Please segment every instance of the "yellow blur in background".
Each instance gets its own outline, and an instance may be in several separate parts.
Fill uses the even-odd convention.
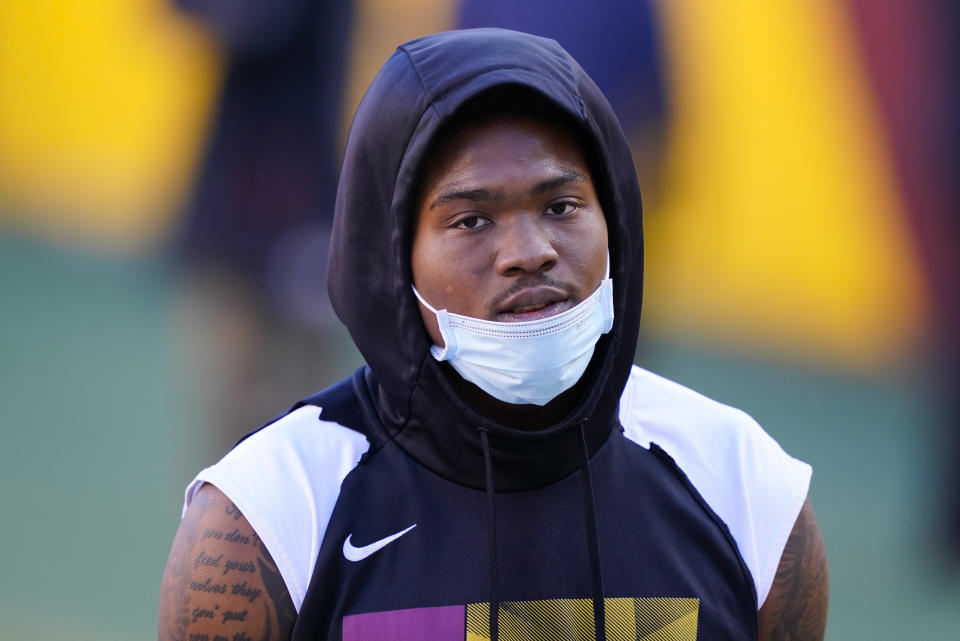
[[[302,374],[303,338],[264,339],[277,317],[259,311],[263,301],[220,273],[196,287],[196,274],[171,273],[170,247],[200,168],[229,63],[225,45],[163,0],[38,0],[0,3],[0,457],[0,546],[11,553],[0,572],[0,639],[122,639],[152,637],[160,575],[177,522],[183,487],[200,468],[213,462],[232,441],[214,432],[195,395],[205,389],[233,407],[261,395],[272,414],[296,400],[289,386],[273,391],[248,374],[279,381],[278,371],[260,367],[250,355],[258,349],[281,355],[279,366],[315,390],[331,382]],[[646,285],[639,363],[751,413],[791,453],[812,463],[815,471],[812,491],[831,561],[832,597],[828,638],[945,638],[954,633],[960,584],[936,542],[950,488],[943,485],[956,437],[945,425],[926,354],[936,306],[876,98],[871,88],[847,2],[677,1],[650,2],[658,22],[668,111],[654,184],[640,184],[645,193]],[[459,7],[453,0],[360,0],[353,3],[339,145],[365,87],[398,42],[457,25]],[[315,332],[321,359],[339,379],[360,363],[344,330],[324,326]],[[642,133],[631,138],[639,157],[647,151]]]
[[[854,43],[854,35],[838,4],[824,1],[785,4],[740,0],[735,10],[728,3],[662,2],[674,123],[669,138],[663,206],[646,216],[648,263],[646,318],[653,330],[695,336],[698,341],[711,342],[735,337],[738,343],[756,343],[766,352],[865,370],[890,365],[918,347],[927,318],[927,294],[891,168],[891,162]]]
[[[81,3],[58,0],[4,3],[0,11],[0,200],[4,226],[126,250],[142,250],[156,244],[169,227],[192,178],[223,66],[209,37],[158,0],[97,0]]]
[[[928,318],[928,296],[907,229],[890,162],[847,20],[838,5],[823,1],[779,6],[755,0],[740,0],[738,11],[723,3],[663,2],[661,15],[672,114],[657,205],[646,211],[648,267],[645,313],[647,330],[710,344],[720,341],[774,355],[863,370],[894,363],[920,344]],[[51,1],[6,4],[0,11],[0,196],[4,227],[133,251],[153,248],[165,239],[190,188],[224,66],[215,44],[195,26],[156,0],[102,0],[83,4]],[[412,0],[401,4],[369,0],[358,3],[342,131],[370,78],[398,41],[450,27],[455,16],[451,2]]]

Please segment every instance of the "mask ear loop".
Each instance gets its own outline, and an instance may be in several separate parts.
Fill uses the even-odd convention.
[[[606,266],[604,279],[601,284],[602,294],[602,299],[601,303],[604,315],[604,328],[603,333],[605,334],[612,330],[614,313],[613,304],[613,292],[612,281],[610,275],[610,255],[608,249],[606,255]]]
[[[428,310],[434,314],[437,319],[439,330],[444,341],[444,346],[433,345],[430,350],[435,359],[439,361],[443,361],[448,359],[455,355],[456,351],[456,342],[453,338],[453,332],[450,331],[448,313],[446,309],[441,310],[437,310],[427,302],[417,290],[415,285],[411,284],[412,290],[419,302],[425,306]]]

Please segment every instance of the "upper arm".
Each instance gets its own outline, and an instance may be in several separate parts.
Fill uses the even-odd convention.
[[[784,550],[769,594],[758,614],[759,641],[822,641],[825,631],[829,594],[827,562],[824,544],[816,517],[808,499],[803,505]]]
[[[229,499],[213,485],[204,485],[192,501],[177,531],[164,573],[158,612],[158,641],[220,641],[285,640],[291,637],[296,612],[286,586],[266,548],[246,519]]]

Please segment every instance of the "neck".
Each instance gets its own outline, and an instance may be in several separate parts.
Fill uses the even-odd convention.
[[[560,422],[574,410],[580,397],[580,383],[567,390],[543,406],[528,404],[512,404],[501,401],[491,396],[475,385],[463,379],[451,367],[444,367],[459,395],[478,412],[503,425],[520,430],[533,431],[547,428]]]

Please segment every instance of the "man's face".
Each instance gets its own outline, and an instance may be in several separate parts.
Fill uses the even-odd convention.
[[[570,309],[595,291],[604,275],[608,240],[604,216],[586,163],[573,139],[552,125],[524,118],[505,117],[463,128],[436,149],[425,166],[417,209],[417,219],[411,258],[414,283],[421,295],[435,308],[475,318],[505,322],[541,319]],[[443,345],[434,314],[421,305],[421,314],[434,344]]]

